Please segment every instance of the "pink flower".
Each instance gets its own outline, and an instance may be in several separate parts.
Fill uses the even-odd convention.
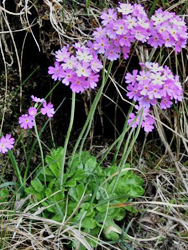
[[[149,96],[143,96],[145,97],[141,97],[139,100],[139,103],[141,107],[149,109],[151,105],[154,106],[157,104],[156,100],[154,99],[150,99]]]
[[[137,78],[136,78],[140,85],[141,84],[148,84],[149,83],[151,79],[150,78],[150,73],[149,72],[141,71],[140,72],[138,76],[137,74]]]
[[[121,46],[125,46],[130,47],[131,46],[131,42],[135,41],[134,40],[134,36],[130,35],[131,34],[125,34],[127,35],[123,35],[119,37],[119,43]]]
[[[79,77],[83,76],[87,77],[91,74],[91,70],[88,63],[83,63],[81,64],[79,63],[76,68],[76,72]]]
[[[133,70],[132,74],[128,73],[127,73],[125,77],[125,81],[126,83],[130,83],[135,84],[136,83],[137,73],[138,75],[138,70]]]
[[[124,59],[125,59],[129,58],[130,48],[131,47],[123,46],[122,49],[122,51]]]
[[[111,22],[116,20],[117,18],[117,14],[114,9],[108,9],[108,10],[107,14],[106,12],[102,12],[101,19],[103,19],[102,22],[102,24],[106,26],[107,24]]]
[[[0,142],[0,152],[4,154],[5,153],[9,150],[11,150],[14,146],[14,142],[15,142],[14,138],[12,138],[10,134],[7,134],[4,138],[4,136],[1,137]]]
[[[31,116],[35,116],[37,113],[37,109],[34,107],[30,107],[28,111],[29,115]]]
[[[53,105],[50,101],[47,105],[46,100],[43,104],[43,108],[41,108],[41,112],[43,115],[47,115],[49,118],[53,117],[53,116],[55,112],[53,106]]]
[[[38,103],[42,103],[44,100],[44,98],[40,99],[41,98],[35,97],[33,94],[31,97],[34,102]]]
[[[19,123],[21,128],[27,129],[27,128],[31,129],[34,125],[33,118],[34,120],[33,116],[30,115],[30,116],[27,114],[25,114],[20,117],[19,118]]]
[[[124,19],[118,19],[114,25],[114,29],[116,30],[116,34],[121,35],[123,35],[127,34],[128,30],[127,28],[127,24]]]
[[[147,120],[146,118],[146,120],[142,122],[142,128],[144,128],[144,130],[146,133],[151,132],[154,128],[153,123],[149,117]]]
[[[120,49],[117,47],[113,47],[113,45],[110,45],[107,51],[106,52],[106,57],[111,61],[117,60],[119,57]]]
[[[100,25],[98,28],[97,27],[93,33],[93,35],[96,39],[97,38],[103,37],[103,36],[105,33],[105,28],[102,28]]]
[[[105,37],[101,38],[97,38],[94,43],[94,49],[97,50],[98,53],[100,53],[104,54],[106,49],[108,48],[109,44],[109,40]]]
[[[99,72],[103,67],[103,66],[100,60],[96,58],[94,58],[91,62],[91,69],[95,72]]]
[[[67,86],[71,83],[72,79],[76,76],[76,73],[72,70],[68,69],[64,71],[63,74],[63,78],[62,83],[66,85]]]
[[[55,52],[56,61],[58,62],[62,62],[66,61],[69,56],[70,56],[70,52],[68,50],[68,46],[63,46],[63,48]]]
[[[76,67],[77,63],[76,57],[74,56],[72,56],[68,58],[67,59],[62,65],[62,66],[64,70],[67,69],[74,69],[72,68]]]
[[[76,77],[75,77],[73,82],[72,80],[72,83],[70,87],[72,90],[72,91],[77,93],[82,92],[85,90],[85,86],[87,86],[86,82],[86,78],[84,77]]]
[[[148,40],[148,45],[149,43],[152,47],[157,48],[159,46],[161,47],[163,44],[163,40],[161,35],[155,31],[151,31],[151,35],[152,35]]]
[[[133,6],[131,4],[119,3],[119,6],[121,6],[117,8],[119,12],[123,14],[123,15],[127,15],[133,12]]]
[[[99,80],[99,76],[97,73],[96,75],[92,74],[88,77],[88,80],[87,81],[91,89],[93,89],[97,86],[98,78]]]
[[[172,102],[170,99],[171,98],[167,96],[163,98],[160,104],[161,109],[166,109],[172,106],[173,103]]]
[[[93,57],[90,53],[90,50],[88,49],[84,49],[82,50],[78,50],[76,54],[77,54],[78,61],[79,60],[83,62],[90,62],[91,61]]]
[[[132,128],[136,128],[138,126],[139,122],[140,116],[138,116],[136,117],[134,113],[130,113],[128,122],[129,126],[134,127]]]
[[[138,86],[137,85],[133,86],[132,85],[128,85],[127,90],[128,88],[129,93],[128,91],[127,96],[130,98],[128,99],[133,99],[134,101],[138,101],[140,98],[141,97],[140,92],[138,89]]]
[[[125,21],[128,25],[128,29],[131,29],[137,26],[137,22],[136,18],[129,15],[129,17],[128,15],[125,19]]]
[[[54,81],[59,80],[61,80],[63,71],[62,68],[62,66],[57,62],[55,62],[55,67],[51,67],[51,65],[48,69],[48,74],[51,74],[52,75],[52,79],[56,80]]]

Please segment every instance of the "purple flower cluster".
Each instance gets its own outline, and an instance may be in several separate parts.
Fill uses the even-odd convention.
[[[186,44],[188,36],[185,22],[178,16],[175,13],[161,10],[159,8],[151,18],[151,24],[150,37],[148,40],[148,44],[149,44],[153,47],[157,48],[159,46],[174,47],[176,52],[180,52],[182,47],[183,48],[184,48]]]
[[[127,73],[125,77],[125,81],[128,85],[127,88],[128,92],[127,95],[129,99],[133,99],[135,102],[138,101],[139,105],[138,104],[139,109],[143,108],[147,110],[143,116],[146,117],[147,123],[150,124],[150,128],[152,131],[152,119],[149,119],[149,109],[153,106],[157,105],[159,103],[161,109],[166,109],[172,106],[173,102],[172,102],[174,98],[175,102],[182,101],[183,97],[183,89],[179,81],[179,77],[173,75],[168,66],[161,67],[158,63],[147,62],[145,63],[140,63],[142,70],[138,72],[138,70],[133,70],[132,74]],[[129,123],[134,120],[135,115],[131,113]],[[137,117],[138,122],[134,122],[134,126],[138,125],[139,118]],[[142,125],[147,133],[148,127],[146,130],[143,124]],[[148,118],[151,122],[149,123]]]
[[[131,43],[137,40],[142,42],[146,42],[149,37],[150,26],[150,22],[144,9],[140,4],[136,4],[132,5],[130,4],[120,3],[117,11],[114,9],[108,9],[107,13],[103,12],[101,16],[102,21],[102,25],[95,30],[93,34],[95,40],[93,46],[96,51],[101,54],[105,54],[108,59],[112,61],[118,59],[121,53],[122,52],[125,59],[127,59],[130,51]]]
[[[146,133],[151,132],[154,128],[154,123],[155,121],[153,117],[151,116],[150,111],[149,109],[145,108],[144,107],[142,115],[141,126],[144,130]],[[133,113],[132,112],[129,116],[128,124],[134,128],[136,128],[139,124],[141,117],[141,107],[140,107],[137,105],[135,105],[136,110],[137,108],[136,115]]]
[[[35,107],[30,107],[28,110],[28,114],[24,114],[20,117],[19,118],[19,123],[21,128],[26,129],[30,128],[29,129],[33,128],[34,124],[34,120],[36,115],[37,115],[37,105],[36,103]],[[41,111],[42,115],[46,115],[50,118],[53,117],[53,116],[55,112],[53,106],[54,105],[49,102],[48,105],[44,99],[42,99],[38,98],[32,95],[31,97],[33,102],[37,103],[41,103],[43,104],[43,108],[42,106]]]
[[[49,67],[48,72],[52,77],[52,79],[62,81],[67,87],[69,84],[72,91],[78,93],[90,88],[92,89],[96,87],[99,79],[99,72],[103,67],[101,62],[98,58],[97,53],[93,50],[91,42],[88,42],[87,46],[82,46],[81,44],[77,43],[73,45],[75,51],[71,52],[69,50],[69,46],[65,46],[61,49],[57,51],[55,57],[56,57],[55,66],[53,67]]]
[[[14,137],[13,139],[10,134],[8,134],[6,135],[1,137],[0,140],[0,153],[3,153],[4,154],[8,152],[8,150],[11,150],[13,148],[15,140],[14,141]]]
[[[132,4],[119,3],[117,10],[113,9],[108,9],[107,12],[103,12],[101,16],[102,21],[101,22],[102,26],[98,27],[93,33],[94,39],[93,47],[97,52],[101,54],[105,54],[109,60],[113,61],[119,58],[121,53],[122,52],[125,59],[127,59],[130,51],[131,43],[137,41],[146,42],[154,48],[161,47],[164,45],[167,47],[175,47],[175,52],[180,52],[181,48],[185,47],[187,41],[188,35],[186,29],[186,24],[180,17],[173,13],[167,11],[157,10],[150,21],[142,5],[138,4]]]

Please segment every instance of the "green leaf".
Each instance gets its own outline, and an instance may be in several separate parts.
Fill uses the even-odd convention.
[[[56,179],[54,177],[49,183],[48,187],[49,189],[53,189],[54,187],[53,186],[55,185]]]
[[[89,203],[83,203],[81,206],[82,210],[81,208],[81,213],[83,210],[83,212],[87,211],[86,212],[85,216],[88,217],[92,218],[95,214],[95,212],[93,215],[93,206]]]
[[[52,149],[50,153],[52,155],[47,155],[45,159],[45,160],[53,174],[57,177],[55,178],[59,178],[60,174],[60,169],[61,161],[63,153],[63,148],[61,147],[60,146],[57,150],[53,149]]]
[[[35,191],[39,192],[39,193],[43,191],[44,187],[39,179],[35,179],[31,181],[31,184]]]
[[[63,218],[61,215],[57,214],[55,215],[51,218],[51,219],[58,222],[62,222]]]
[[[77,206],[77,202],[69,202],[68,205],[67,215],[70,216],[73,212]]]
[[[0,189],[0,203],[3,202],[7,202],[8,200],[9,192],[7,188],[4,188]]]
[[[52,190],[53,189],[47,188],[45,191],[46,196],[48,197],[53,193]]]
[[[83,169],[80,169],[76,170],[76,171],[72,177],[71,179],[76,181],[83,180],[85,176],[85,171]]]
[[[72,180],[68,180],[65,184],[64,186],[67,187],[75,187],[76,185],[76,181],[71,179]]]
[[[101,205],[97,205],[96,208],[99,212],[105,212],[107,209],[107,204],[103,204]]]
[[[84,188],[84,184],[80,183],[82,184],[77,185],[76,190],[76,192],[78,200],[80,200],[84,192],[85,186]]]
[[[106,238],[113,241],[117,241],[119,239],[119,235],[121,232],[121,228],[116,225],[113,220],[107,220],[105,223],[104,229],[103,231]]]
[[[85,228],[90,229],[94,229],[96,226],[97,225],[95,220],[94,220],[90,218],[87,218],[87,217],[83,219],[82,222],[82,227]]]
[[[47,162],[50,169],[53,174],[57,179],[59,176],[59,171],[57,162],[50,156],[46,156],[46,162]]]
[[[117,221],[120,221],[124,219],[126,215],[126,213],[125,209],[122,208],[118,209],[116,207],[117,212],[118,211],[115,215],[114,213],[113,219]]]
[[[53,196],[55,201],[58,202],[63,200],[65,196],[64,193],[64,191],[62,190]]]
[[[86,161],[85,166],[85,171],[86,173],[90,173],[93,172],[96,167],[97,163],[96,158],[95,157],[91,157]]]
[[[118,196],[125,196],[125,199],[129,197],[138,197],[144,194],[144,189],[142,188],[143,182],[143,181],[139,176],[134,174],[133,171],[127,171],[129,172],[125,172],[124,175],[119,178],[117,185],[114,192],[111,196],[111,197]],[[113,180],[107,189],[108,193],[111,193],[112,188],[114,184],[114,180]]]
[[[68,194],[68,195],[74,199],[76,201],[78,201],[76,190],[76,189],[77,188],[73,187],[69,189]]]
[[[25,191],[27,195],[31,194],[35,195],[35,196],[37,199],[39,201],[43,199],[43,194],[39,192],[37,192],[34,188],[30,186],[31,187],[25,188]]]

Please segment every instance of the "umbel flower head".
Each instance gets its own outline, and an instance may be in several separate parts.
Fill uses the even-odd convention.
[[[50,66],[48,69],[48,73],[52,76],[52,79],[62,81],[63,84],[70,87],[72,91],[78,93],[90,88],[92,89],[96,87],[99,79],[99,72],[102,68],[102,63],[98,58],[97,54],[90,45],[90,42],[88,42],[87,46],[82,46],[81,44],[77,43],[73,45],[74,50],[71,52],[69,52],[69,47],[65,46],[56,52],[56,59],[54,67]]]
[[[105,54],[108,59],[112,61],[117,60],[120,56],[122,52],[124,59],[128,59],[129,55],[131,44],[137,40],[142,42],[146,42],[149,37],[151,23],[147,16],[147,15],[143,7],[139,4],[135,4],[131,5],[132,4],[119,3],[119,7],[116,9],[108,9],[107,12],[103,12],[101,16],[102,21],[101,22],[102,25],[96,29],[93,33],[94,39],[93,47],[96,52],[100,54]]]
[[[173,12],[163,11],[162,9],[158,9],[155,13],[151,18],[151,26],[150,37],[148,40],[148,44],[149,44],[153,47],[157,48],[158,46],[173,47],[175,47],[174,48],[176,52],[180,52],[182,47],[183,49],[186,45],[188,36],[186,25],[183,19],[178,16],[174,13]]]
[[[23,115],[19,117],[19,123],[21,128],[26,129],[32,129],[34,126],[34,120],[37,115],[37,107],[39,103],[42,103],[43,107],[39,109],[41,110],[42,115],[46,115],[50,118],[52,118],[55,113],[55,111],[52,103],[50,101],[47,105],[47,102],[43,99],[45,98],[39,98],[32,95],[31,98],[34,103],[35,101],[35,107],[30,107],[28,110],[28,114],[23,114]]]
[[[96,52],[100,54],[105,54],[109,60],[113,61],[119,58],[122,52],[125,60],[129,57],[130,48],[132,43],[136,41],[139,41],[143,43],[147,43],[155,48],[164,46],[167,47],[173,47],[176,52],[180,52],[181,48],[185,47],[188,37],[186,25],[182,18],[181,18],[174,13],[166,11],[160,9],[156,11],[154,15],[149,19],[145,11],[143,6],[139,4],[133,4],[119,3],[118,9],[109,9],[105,12],[102,13],[101,18],[102,19],[101,24],[93,33],[94,40],[93,47]]]
[[[140,71],[134,70],[132,74],[127,73],[125,77],[125,82],[128,84],[127,89],[128,90],[127,94],[128,98],[133,100],[138,103],[137,109],[139,110],[143,108],[147,111],[143,117],[145,119],[142,125],[147,133],[153,129],[152,125],[152,121],[154,122],[149,115],[150,109],[153,106],[159,105],[161,109],[166,109],[171,107],[173,103],[173,100],[178,101],[182,101],[183,97],[183,89],[178,76],[174,76],[170,70],[168,66],[161,67],[158,63],[147,62],[145,63],[140,63],[142,70]],[[131,114],[129,124],[133,121],[136,116],[133,114]],[[134,126],[138,125],[139,118],[137,118],[137,122],[133,122]],[[145,120],[148,122],[145,124]]]

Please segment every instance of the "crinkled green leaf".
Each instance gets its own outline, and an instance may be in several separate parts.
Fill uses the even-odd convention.
[[[76,181],[71,179],[67,181],[64,185],[66,187],[75,187],[76,185]]]
[[[76,170],[74,174],[71,178],[72,179],[76,181],[83,180],[85,176],[85,171],[83,169],[80,169]]]
[[[78,201],[77,193],[76,192],[76,188],[75,187],[71,187],[68,192],[68,195],[71,197],[76,201]]]
[[[77,185],[76,188],[76,192],[78,200],[80,200],[83,194],[85,189],[84,184],[81,183]]]
[[[113,215],[113,219],[117,221],[121,221],[122,220],[125,218],[126,213],[125,209],[121,208],[116,208],[117,212]]]
[[[86,173],[89,173],[94,172],[92,171],[96,168],[97,162],[95,157],[91,157],[86,161],[85,166],[84,168]]]
[[[64,194],[64,190],[61,190],[61,191],[57,193],[53,196],[55,201],[58,202],[63,200],[65,196]]]
[[[53,193],[51,188],[47,188],[45,191],[46,196],[48,196],[48,197]]]
[[[31,186],[27,188],[25,188],[25,191],[27,195],[31,194],[35,195],[35,196],[39,202],[41,200],[45,197],[43,197],[43,193],[42,192],[38,192]]]
[[[119,239],[119,235],[121,232],[121,228],[115,224],[113,220],[106,220],[103,232],[106,238],[113,241],[117,241]]]
[[[49,183],[48,187],[49,189],[53,189],[54,183],[55,185],[56,179],[54,177]]]
[[[39,192],[39,193],[43,191],[44,187],[40,180],[39,179],[35,179],[31,181],[31,184],[35,191]]]
[[[80,154],[78,154],[74,155],[73,159],[74,160],[70,159],[68,165],[70,169],[71,166],[71,170],[76,169],[83,169],[85,163],[91,156],[89,152],[88,151],[84,151],[81,153],[81,157],[80,158]],[[72,164],[70,167],[70,163],[72,160]]]
[[[96,225],[97,225],[95,220],[87,217],[83,219],[82,222],[82,227],[85,228],[92,229],[96,227]]]
[[[91,216],[93,212],[93,208],[92,204],[88,203],[84,203],[81,205],[82,211],[86,212],[85,216],[88,217],[88,216],[91,217],[93,216]]]

